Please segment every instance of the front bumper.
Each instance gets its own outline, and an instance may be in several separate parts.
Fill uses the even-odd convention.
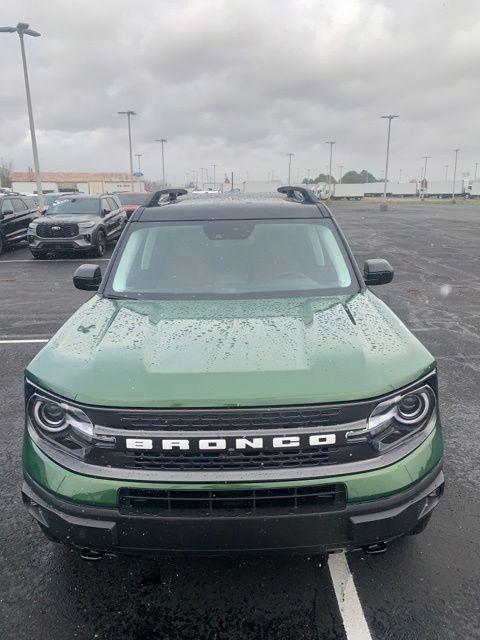
[[[72,251],[87,251],[92,249],[93,245],[93,235],[91,232],[76,236],[72,238],[42,238],[29,233],[27,236],[30,250],[48,253],[49,252]]]
[[[168,553],[204,555],[244,552],[269,552],[326,553],[338,550],[352,550],[380,542],[386,542],[409,532],[436,507],[443,492],[444,479],[440,463],[419,481],[408,488],[391,496],[365,502],[351,503],[337,510],[312,513],[232,517],[226,516],[216,517],[194,516],[170,517],[127,515],[114,508],[97,507],[65,500],[45,490],[26,473],[22,491],[23,500],[28,510],[49,537],[76,547],[96,550],[101,552],[162,555]]]

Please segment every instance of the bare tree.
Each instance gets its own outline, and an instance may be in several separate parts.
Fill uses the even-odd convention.
[[[11,178],[11,174],[13,166],[12,161],[6,161],[2,158],[0,161],[0,187],[6,188],[11,188],[12,183]]]

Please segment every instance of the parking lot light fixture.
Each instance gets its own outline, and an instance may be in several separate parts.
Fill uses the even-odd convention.
[[[141,173],[141,158],[143,154],[133,154],[137,157],[138,165],[138,172]]]
[[[388,119],[387,141],[386,152],[385,172],[384,177],[384,191],[383,196],[384,202],[381,208],[386,211],[387,188],[388,178],[389,155],[390,145],[391,123],[394,118],[398,118],[399,116],[395,114],[389,114],[387,115],[382,115],[381,118],[384,119]]]
[[[455,186],[456,178],[457,164],[459,148],[455,148],[457,149],[454,149],[455,154],[454,169],[453,175],[452,190],[452,200],[454,203],[455,199]]]
[[[155,142],[157,142],[161,143],[162,168],[162,186],[165,187],[166,185],[165,163],[164,145],[167,141],[168,140],[163,138],[161,139],[156,139]]]
[[[330,145],[330,147],[329,168],[328,169],[328,196],[330,199],[331,193],[331,181],[332,163],[333,149],[333,145],[337,142],[333,141],[328,141],[325,143]]]
[[[293,153],[287,153],[286,156],[288,156],[289,160],[288,165],[288,185],[292,184],[291,183],[291,160],[294,155]]]
[[[44,211],[44,197],[42,187],[38,153],[31,97],[24,41],[24,35],[28,35],[34,37],[40,37],[40,33],[30,28],[28,23],[19,22],[16,27],[6,26],[0,28],[0,32],[9,33],[17,33],[19,37],[21,50],[23,68],[25,85],[27,104],[30,131],[35,173],[35,179],[37,187],[37,193],[39,201],[39,210]]]
[[[129,148],[130,175],[131,189],[133,193],[134,190],[133,166],[132,144],[131,129],[131,115],[138,115],[132,110],[128,110],[126,111],[119,111],[118,114],[127,115],[128,130]]]

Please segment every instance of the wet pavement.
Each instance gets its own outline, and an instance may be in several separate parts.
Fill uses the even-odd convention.
[[[349,554],[348,561],[373,639],[465,639],[480,637],[479,583],[480,571],[480,544],[478,530],[480,511],[479,421],[480,331],[480,206],[400,204],[383,213],[373,203],[335,203],[332,207],[360,264],[368,257],[386,257],[395,269],[394,283],[375,290],[438,358],[442,414],[446,441],[446,494],[425,533],[396,542],[384,556],[367,557],[362,553]],[[23,369],[42,344],[0,344],[0,426],[4,438],[0,453],[0,495],[2,514],[0,525],[0,638],[15,639],[191,639],[342,639],[346,637],[328,568],[319,566],[318,557],[275,557],[161,560],[112,559],[93,564],[82,562],[76,553],[47,541],[22,507],[20,499]],[[74,290],[70,277],[82,260],[32,261],[28,249],[21,247],[0,256],[0,339],[47,339],[90,294]]]

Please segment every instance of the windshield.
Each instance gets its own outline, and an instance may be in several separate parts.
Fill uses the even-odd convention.
[[[82,198],[72,197],[74,198],[62,199],[54,202],[48,209],[48,215],[65,214],[93,214],[100,215],[100,206],[99,199],[95,198]]]
[[[294,220],[219,220],[192,222],[170,222],[138,225],[131,230],[118,263],[111,276],[111,294],[123,294],[127,297],[142,298],[179,298],[254,297],[296,295],[332,295],[358,291],[358,284],[349,261],[330,221]]]
[[[116,194],[120,201],[122,205],[141,205],[144,203],[147,194],[136,193],[132,194],[128,193],[126,194]]]

